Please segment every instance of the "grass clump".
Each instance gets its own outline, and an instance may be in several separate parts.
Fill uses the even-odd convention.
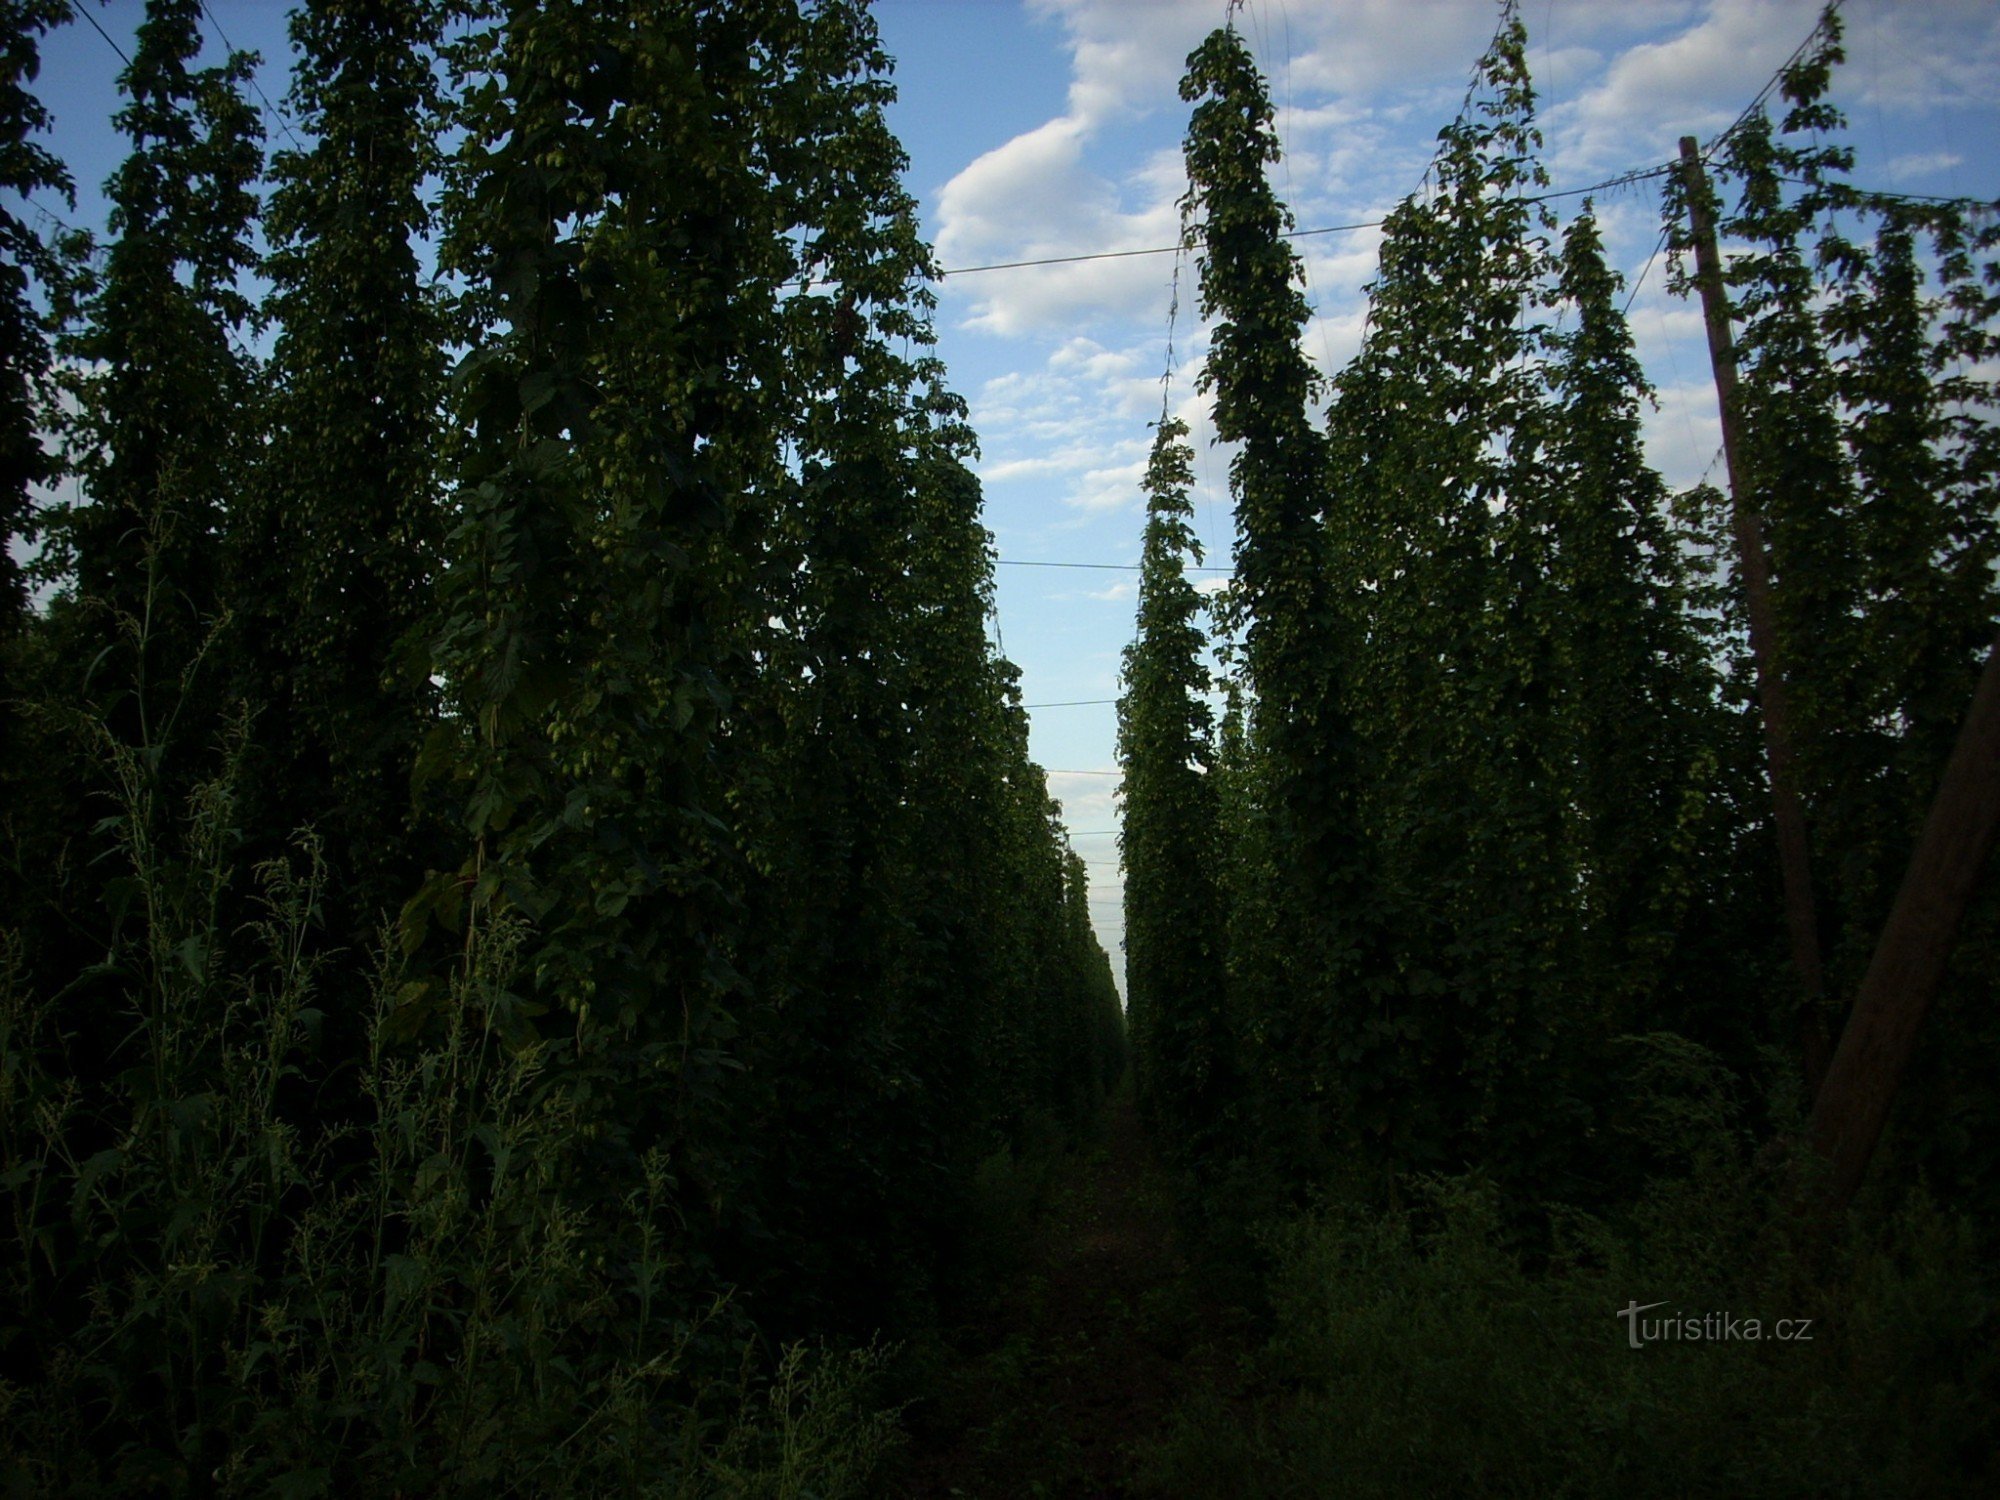
[[[233,811],[228,774],[201,785],[169,819],[143,756],[111,744],[118,913],[110,952],[62,995],[35,994],[24,979],[19,933],[0,934],[0,1469],[5,1493],[36,1496],[429,1494],[833,1497],[865,1494],[895,1442],[896,1418],[876,1399],[881,1355],[784,1348],[769,1359],[724,1297],[693,1304],[667,1210],[671,1165],[656,1153],[624,1201],[597,1207],[568,1189],[592,1170],[580,1071],[559,1066],[558,1047],[507,1028],[521,931],[503,919],[473,927],[438,1026],[408,1038],[397,1023],[404,978],[389,956],[377,968],[361,1057],[327,1057],[320,971],[333,957],[310,941],[326,875],[313,839],[257,870],[252,919],[229,928]]]
[[[1143,1491],[1282,1497],[1520,1496],[1524,1497],[1982,1495],[2000,1489],[2000,1383],[1995,1286],[1972,1225],[1917,1192],[1832,1244],[1801,1221],[1770,1215],[1772,1168],[1759,1165],[1688,1046],[1658,1046],[1652,1094],[1635,1109],[1633,1129],[1650,1133],[1663,1169],[1636,1201],[1596,1213],[1552,1205],[1524,1217],[1478,1174],[1409,1180],[1404,1206],[1389,1212],[1338,1201],[1265,1228],[1270,1335],[1239,1383],[1204,1386],[1181,1404],[1166,1436],[1144,1456]]]

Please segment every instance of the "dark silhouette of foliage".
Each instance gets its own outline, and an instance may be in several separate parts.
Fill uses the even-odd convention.
[[[1354,741],[1347,708],[1346,654],[1328,589],[1323,487],[1325,440],[1310,421],[1319,381],[1298,345],[1307,314],[1296,254],[1280,234],[1291,222],[1264,175],[1279,153],[1267,90],[1240,35],[1228,26],[1213,32],[1190,57],[1181,96],[1195,105],[1184,149],[1190,187],[1183,209],[1186,240],[1201,250],[1200,314],[1216,321],[1198,388],[1212,396],[1218,438],[1239,444],[1229,468],[1238,521],[1236,595],[1243,618],[1243,669],[1255,702],[1254,733],[1279,880],[1270,896],[1290,937],[1282,989],[1259,997],[1255,1068],[1270,1146],[1305,1170],[1334,1121],[1320,1121],[1321,1108],[1332,1106],[1323,1065],[1342,1044],[1336,1032],[1368,1005],[1370,897],[1354,810]]]
[[[1203,557],[1190,525],[1193,456],[1182,421],[1161,419],[1145,478],[1148,508],[1139,590],[1138,636],[1124,655],[1124,690],[1119,707],[1119,757],[1123,771],[1120,846],[1125,874],[1128,1003],[1139,1101],[1177,1153],[1198,1158],[1217,1145],[1214,1136],[1236,1091],[1234,1047],[1227,1030],[1223,907],[1219,875],[1220,807],[1210,773],[1214,757],[1212,715],[1201,695],[1208,686],[1198,594],[1184,572],[1183,559]]]
[[[1223,614],[1241,670],[1214,777],[1229,997],[1215,1012],[1238,1039],[1257,1169],[1288,1191],[1332,1172],[1393,1203],[1400,1174],[1473,1163],[1511,1189],[1612,1202],[1658,1163],[1617,1136],[1633,1081],[1630,1036],[1667,1033],[1707,1049],[1761,1094],[1773,1026],[1790,1018],[1753,712],[1746,711],[1741,598],[1705,559],[1713,491],[1672,501],[1640,450],[1644,381],[1590,206],[1562,233],[1545,205],[1524,24],[1508,4],[1461,113],[1444,131],[1424,189],[1388,216],[1361,352],[1335,379],[1323,437],[1308,422],[1318,377],[1297,347],[1305,310],[1266,169],[1278,158],[1268,99],[1242,40],[1225,26],[1188,58],[1190,243],[1204,247],[1202,311],[1218,321],[1202,381],[1233,454],[1239,574]],[[1832,15],[1780,79],[1789,112],[1780,129],[1754,110],[1720,143],[1717,168],[1741,199],[1726,219],[1754,492],[1743,501],[1767,521],[1784,676],[1797,704],[1797,736],[1837,992],[1857,981],[1993,627],[1994,450],[1979,362],[1989,356],[1993,293],[1978,267],[1995,236],[1966,228],[1963,206],[1870,198],[1844,183],[1852,157],[1824,95],[1840,44]],[[1185,772],[1191,752],[1171,733],[1126,766],[1133,787]],[[1163,898],[1140,882],[1133,889],[1133,974],[1145,973],[1143,919]],[[1134,977],[1135,1029],[1143,1071],[1160,1021]],[[1974,903],[1964,963],[1984,951],[1991,904]],[[1177,637],[1171,660],[1191,661],[1200,639]],[[1979,1108],[1957,1083],[1941,1087],[1961,1111]],[[1871,217],[1881,225],[1871,248],[1850,227]]]
[[[262,159],[262,123],[241,92],[256,59],[234,53],[219,67],[190,69],[200,49],[198,0],[150,0],[120,87],[127,101],[114,121],[133,148],[109,184],[111,245],[86,291],[82,328],[62,342],[80,412],[69,425],[69,461],[88,499],[50,521],[51,563],[74,574],[79,635],[69,647],[85,674],[84,692],[102,693],[105,681],[134,684],[113,717],[131,741],[142,718],[162,723],[220,620],[225,605],[218,542],[242,479],[249,441],[252,367],[236,338],[255,313],[238,280],[256,259],[249,238]],[[219,692],[209,671],[198,702],[182,705],[175,737],[183,749],[205,751],[218,723]],[[131,625],[149,612],[146,652],[129,669],[111,659],[133,650]]]
[[[861,4],[308,4],[294,19],[299,147],[278,157],[268,225],[275,343],[262,398],[239,342],[259,160],[244,57],[197,71],[199,4],[159,0],[141,30],[120,122],[133,139],[104,266],[58,299],[80,412],[64,432],[83,498],[50,525],[44,569],[65,588],[44,616],[10,605],[8,651],[39,691],[31,820],[10,830],[11,877],[68,928],[0,934],[0,1193],[7,1201],[5,1466],[11,1485],[64,1492],[686,1492],[809,1481],[817,1494],[868,1494],[893,1422],[868,1384],[882,1360],[767,1343],[923,1329],[968,1247],[981,1165],[1083,1133],[1125,1066],[1122,1017],[1077,860],[1030,755],[1015,671],[987,643],[993,569],[964,411],[933,352],[931,265],[886,118],[888,62]],[[49,369],[21,278],[7,371],[24,403]],[[25,143],[41,116],[17,96],[17,186],[60,187],[59,166]],[[17,82],[56,6],[9,16]],[[436,231],[449,302],[419,271],[441,179]],[[62,267],[16,235],[9,248],[49,284]]]
[[[425,655],[411,637],[425,618],[441,555],[444,515],[438,470],[446,326],[416,254],[431,225],[421,186],[434,171],[441,104],[434,72],[443,10],[432,0],[384,0],[367,6],[307,4],[294,13],[293,113],[312,146],[278,153],[265,231],[273,247],[263,267],[274,288],[265,311],[277,325],[262,417],[268,439],[230,527],[228,594],[241,628],[233,658],[241,697],[259,706],[242,791],[246,838],[257,859],[278,854],[304,825],[317,828],[330,873],[327,927],[335,943],[367,948],[422,874],[411,836],[409,766],[435,711]]]
[[[0,391],[0,652],[11,652],[28,608],[27,584],[12,548],[13,539],[30,535],[33,489],[55,478],[56,468],[40,437],[42,390],[51,369],[46,324],[31,295],[36,286],[48,287],[60,278],[60,262],[39,233],[10,206],[0,210],[0,366],[7,374]],[[9,7],[0,36],[0,186],[22,198],[39,191],[54,192],[66,204],[74,201],[68,170],[33,137],[49,128],[49,113],[30,90],[39,76],[39,37],[70,14],[66,0],[46,0]],[[0,719],[0,755],[4,754],[8,719]]]

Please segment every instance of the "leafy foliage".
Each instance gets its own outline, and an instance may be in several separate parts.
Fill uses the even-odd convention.
[[[1235,1086],[1234,1051],[1225,1020],[1226,993],[1219,857],[1220,807],[1212,778],[1213,728],[1210,710],[1200,695],[1207,687],[1198,595],[1183,571],[1183,557],[1202,558],[1190,524],[1193,456],[1182,421],[1162,419],[1147,470],[1148,519],[1141,565],[1138,639],[1126,650],[1119,716],[1119,753],[1124,772],[1121,851],[1126,877],[1127,984],[1139,1098],[1175,1149],[1198,1157],[1212,1146]]]
[[[992,565],[964,413],[932,351],[930,265],[887,122],[888,61],[861,4],[307,4],[294,19],[297,148],[277,158],[263,263],[250,253],[261,163],[243,56],[200,71],[195,0],[156,0],[125,82],[133,155],[113,186],[115,244],[80,282],[17,234],[15,263],[57,287],[78,414],[63,429],[84,499],[47,521],[50,611],[10,614],[8,651],[33,689],[29,815],[9,824],[10,881],[66,925],[7,933],[0,1183],[9,1207],[0,1423],[10,1486],[55,1492],[869,1494],[895,1438],[877,1329],[921,1330],[968,1246],[979,1163],[1083,1128],[1124,1067],[1122,1018],[1077,861],[1029,754],[1015,671],[986,642]],[[5,352],[27,439],[54,423],[32,319]],[[237,281],[262,271],[277,331],[266,381],[237,343],[254,314]],[[40,112],[15,91],[15,185],[60,187],[60,166],[27,143]],[[8,14],[17,83],[52,6]]]
[[[1279,155],[1268,93],[1240,36],[1225,26],[1191,53],[1181,95],[1195,105],[1184,150],[1190,186],[1183,208],[1185,240],[1202,247],[1200,312],[1216,322],[1198,388],[1212,394],[1218,439],[1239,444],[1229,469],[1238,520],[1236,595],[1245,621],[1242,646],[1246,682],[1256,696],[1255,738],[1264,769],[1275,864],[1284,877],[1268,896],[1291,938],[1282,990],[1262,996],[1255,1023],[1259,1070],[1268,1073],[1264,1130],[1272,1147],[1303,1165],[1322,1143],[1318,1113],[1328,1080],[1317,1064],[1340,1046],[1330,1030],[1344,1010],[1363,1008],[1371,914],[1353,801],[1355,748],[1348,716],[1344,644],[1329,596],[1321,485],[1326,441],[1309,419],[1319,381],[1297,344],[1307,314],[1296,255],[1280,234],[1291,222],[1266,181],[1265,167]]]
[[[238,278],[255,260],[249,236],[262,164],[262,123],[241,92],[256,59],[233,53],[220,67],[189,69],[200,50],[198,0],[151,0],[120,87],[127,101],[114,120],[133,148],[109,184],[112,242],[101,272],[85,285],[84,327],[60,343],[79,412],[68,428],[69,461],[89,499],[51,518],[51,563],[72,572],[81,607],[72,651],[87,670],[83,692],[104,692],[104,652],[129,653],[137,644],[124,622],[139,619],[150,601],[161,611],[143,635],[147,656],[108,679],[133,693],[117,718],[129,743],[141,718],[159,719],[225,608],[217,540],[247,452],[252,368],[234,337],[254,312]],[[218,721],[213,702],[179,726],[189,746],[204,748]]]
[[[10,543],[30,530],[31,486],[47,483],[56,472],[36,429],[41,384],[50,376],[50,356],[46,328],[31,299],[31,288],[61,280],[60,260],[11,206],[0,211],[0,352],[9,381],[0,392],[0,651],[11,646],[27,609],[27,585]],[[68,16],[66,0],[10,6],[0,38],[0,185],[23,198],[36,191],[52,191],[73,202],[70,176],[60,161],[32,137],[49,126],[49,113],[29,90],[39,71],[39,38],[54,24]]]
[[[1645,385],[1590,204],[1563,230],[1545,204],[1524,24],[1506,6],[1421,190],[1388,216],[1361,351],[1331,383],[1324,433],[1311,423],[1319,376],[1298,347],[1305,306],[1267,169],[1278,157],[1269,99],[1243,41],[1226,25],[1188,57],[1188,243],[1202,245],[1202,311],[1217,322],[1204,375],[1238,504],[1237,578],[1222,619],[1239,672],[1201,816],[1220,833],[1216,895],[1188,908],[1152,874],[1165,787],[1199,761],[1181,689],[1143,705],[1137,672],[1185,672],[1204,644],[1152,559],[1127,711],[1134,974],[1153,921],[1187,940],[1223,925],[1226,997],[1189,1007],[1239,1038],[1230,1100],[1254,1132],[1197,1154],[1242,1200],[1295,1197],[1331,1182],[1365,1202],[1395,1205],[1411,1173],[1476,1167],[1526,1216],[1538,1200],[1616,1204],[1647,1170],[1616,1129],[1635,1083],[1624,1036],[1663,1033],[1709,1049],[1761,1096],[1788,1006],[1736,576],[1715,571],[1716,494],[1670,497],[1640,449]],[[1753,493],[1738,498],[1767,525],[1779,620],[1838,994],[1857,984],[1996,620],[1990,359],[1994,230],[1970,227],[1965,205],[1864,195],[1844,181],[1853,158],[1825,92],[1841,51],[1832,14],[1779,80],[1789,113],[1779,126],[1754,109],[1713,150],[1740,203],[1726,216]],[[1979,1046],[1984,1008],[1963,1000],[1932,1063],[1907,1149],[1982,1195],[1994,1179],[1941,1109],[1984,1118],[1983,1094],[1949,1060]],[[1178,1066],[1176,1051],[1134,977],[1140,1068]],[[1990,945],[1990,890],[1960,951],[1969,977]]]
[[[1720,231],[1748,247],[1729,265],[1730,294],[1742,324],[1743,399],[1756,504],[1767,525],[1778,619],[1797,705],[1799,764],[1810,824],[1821,930],[1835,1006],[1858,986],[2000,613],[1992,567],[2000,518],[1991,383],[1979,370],[1993,346],[1995,225],[1977,225],[1964,204],[1877,198],[1846,183],[1855,158],[1828,92],[1842,53],[1840,16],[1829,12],[1814,43],[1783,77],[1784,118],[1754,114],[1728,144],[1717,174],[1739,200]],[[1921,1056],[1905,1148],[1983,1199],[1991,1191],[1993,1162],[1959,1121],[1985,1117],[1984,1092],[1953,1061],[1991,1041],[1974,989],[1954,989]],[[1963,975],[1986,967],[1994,938],[1994,891],[1988,880],[1956,953]]]
[[[268,437],[229,526],[228,596],[244,631],[233,661],[241,697],[260,706],[243,788],[246,835],[261,857],[283,848],[302,825],[316,825],[331,873],[327,925],[336,942],[368,947],[383,916],[399,908],[421,866],[411,867],[409,763],[435,712],[434,693],[411,652],[440,563],[444,517],[438,470],[445,327],[416,255],[431,218],[421,187],[436,168],[434,141],[442,107],[434,72],[443,11],[431,0],[401,0],[371,7],[307,4],[294,14],[293,110],[312,147],[278,153],[265,232],[274,244],[262,267],[274,288],[266,310],[277,326],[262,420]]]

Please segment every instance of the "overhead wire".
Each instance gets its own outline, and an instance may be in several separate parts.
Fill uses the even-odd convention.
[[[274,104],[258,82],[253,71],[248,77],[247,81],[264,105],[267,116],[276,122],[280,130],[298,151],[303,152],[307,149],[292,130],[282,111]],[[238,51],[225,33],[206,0],[200,0],[200,9],[227,53],[234,55]]]
[[[1822,34],[1828,20],[1839,12],[1845,0],[1830,0],[1806,35],[1727,128],[1701,151],[1701,158],[1704,163],[1757,113],[1782,81],[1793,65]]]
[[[1007,559],[994,559],[997,566],[1027,567],[1117,571],[1142,571],[1141,565],[1082,562]],[[1186,566],[1183,571],[1210,573],[1231,573],[1233,569],[1214,566]]]
[[[937,272],[940,279],[978,273],[1174,253],[1186,246],[1172,245],[1089,252],[942,268]],[[1669,161],[1629,170],[1585,186],[1525,195],[1518,201],[1526,203],[1549,202],[1626,187],[1668,175],[1676,169],[1677,162]],[[1790,68],[1820,34],[1819,23],[1809,32],[1732,123],[1702,150],[1704,160],[1743,127],[1776,88]],[[1279,238],[1296,239],[1384,227],[1385,217],[1356,222],[1282,231]],[[1989,200],[1914,194],[1876,193],[1855,189],[1866,196],[1915,201],[1982,203]],[[1199,225],[1190,231],[1199,235]]]
[[[129,70],[133,65],[131,59],[92,14],[89,5],[87,3],[72,7],[75,13],[80,14],[110,47]]]
[[[2000,198],[1983,198],[1966,195],[1945,195],[1899,192],[1852,187],[1846,189],[1862,200],[1872,201],[1944,204],[1978,208],[1991,208],[2000,203]],[[1808,179],[1781,175],[1779,181],[1801,186],[1821,186]]]
[[[1621,312],[1621,317],[1629,316],[1631,309],[1647,279],[1662,250],[1666,248],[1672,232],[1672,225],[1665,225],[1662,229],[1652,252],[1632,286]]]
[[[971,273],[1180,252],[1199,232],[1199,226],[1187,226],[1177,245],[1037,258],[941,270],[940,278]],[[1828,9],[1730,124],[1702,153],[1704,161],[1752,118],[1791,68],[1821,34],[1827,16],[1839,10],[1842,0],[1833,0]],[[1524,196],[1523,202],[1546,202],[1592,194],[1662,177],[1676,170],[1678,163],[1670,161],[1624,172],[1591,185]],[[1166,368],[1162,376],[1163,420],[1165,415],[1174,361],[1173,339],[1179,299],[1179,265],[1177,261],[1172,284],[1167,334]],[[997,565],[1139,572],[1137,565],[1054,561],[996,559]],[[1628,314],[1671,235],[1670,227],[1664,228],[1625,301],[1624,310]],[[1381,227],[1386,220],[1376,219],[1354,223],[1280,232],[1280,238],[1293,239]],[[1116,704],[1117,699],[1055,701],[1022,705],[1028,709]],[[1227,574],[1231,569],[1206,567],[1187,571]],[[1925,195],[1899,195],[1921,201]],[[1229,8],[1233,12],[1241,0],[1233,0]]]
[[[266,113],[299,151],[307,149],[293,131],[286,117],[265,92],[253,73],[247,80],[251,88],[262,102]],[[74,13],[80,15],[111,49],[128,70],[134,66],[131,58],[94,15],[87,1],[71,8]],[[200,11],[227,53],[235,54],[238,50],[227,36],[206,0],[200,0]]]
[[[941,268],[937,273],[940,279],[977,273],[1085,262],[1099,260],[1174,253],[1184,248],[1181,244],[1083,253],[956,267]],[[1582,195],[1634,184],[1664,174],[1672,169],[1671,162],[1632,170],[1587,186],[1525,196],[1521,201],[1535,203]],[[1383,227],[1387,219],[1372,219],[1366,221],[1281,231],[1278,238],[1297,239]],[[825,280],[813,284],[830,285]]]
[[[953,267],[941,267],[935,273],[938,280],[979,273],[1178,253],[1187,247],[1181,244],[1170,245],[1086,252]],[[1524,196],[1522,202],[1537,203],[1590,194],[1635,184],[1672,171],[1672,162],[1627,171],[1586,186]],[[1386,217],[1363,221],[1280,231],[1279,238],[1291,240],[1384,227]],[[787,289],[837,286],[834,278],[805,278],[784,284]],[[1190,232],[1199,234],[1199,225]]]

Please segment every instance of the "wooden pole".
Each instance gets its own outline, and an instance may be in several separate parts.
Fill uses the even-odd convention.
[[[1996,639],[1983,669],[1971,705],[1927,815],[1915,849],[1809,1120],[1809,1140],[1830,1169],[1823,1185],[1828,1207],[1837,1212],[1847,1207],[1866,1172],[1929,1008],[1942,981],[1958,926],[1972,898],[2000,827],[2000,639]]]
[[[1707,180],[1694,136],[1680,140],[1680,158],[1693,232],[1697,274],[1720,409],[1724,453],[1731,493],[1732,524],[1747,607],[1750,640],[1763,723],[1790,952],[1802,994],[1799,1012],[1800,1040],[1808,1097],[1816,1098],[1827,1070],[1829,1048],[1822,1007],[1824,987],[1806,823],[1797,787],[1789,703],[1773,611],[1763,523],[1745,481],[1735,358]]]

